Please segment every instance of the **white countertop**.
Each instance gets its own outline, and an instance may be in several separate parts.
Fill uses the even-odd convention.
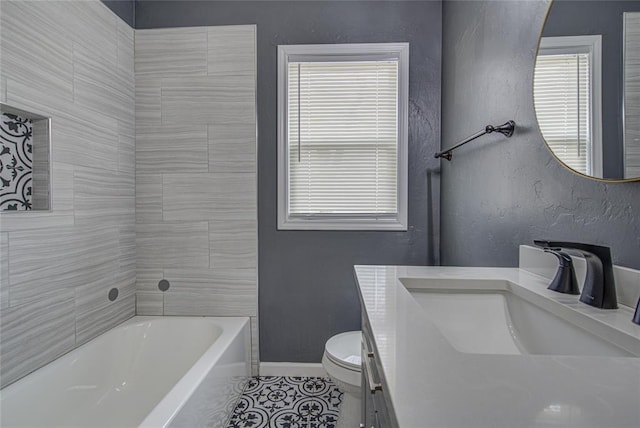
[[[611,311],[600,310],[583,304],[570,304],[579,297],[563,295],[547,290],[549,280],[517,268],[402,267],[394,266],[356,266],[355,270],[366,317],[369,321],[384,375],[384,388],[389,397],[401,428],[561,427],[640,428],[640,358],[543,355],[491,355],[462,353],[453,348],[427,316],[422,308],[397,278],[435,278],[504,280],[548,298],[569,303],[570,309],[615,327],[633,342],[640,338],[640,326],[631,323],[632,309],[624,307]]]

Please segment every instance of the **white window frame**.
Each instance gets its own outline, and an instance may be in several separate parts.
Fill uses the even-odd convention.
[[[590,55],[590,67],[591,133],[592,139],[591,143],[590,162],[590,170],[588,175],[599,178],[603,177],[602,119],[602,96],[601,92],[602,82],[602,35],[581,35],[575,36],[542,37],[540,43],[538,55],[567,54],[572,54],[585,53]]]
[[[386,230],[407,231],[408,193],[408,105],[409,83],[409,43],[373,43],[367,44],[288,45],[278,46],[278,219],[278,230]],[[288,211],[289,191],[288,169],[288,105],[288,62],[293,61],[323,61],[390,60],[398,60],[398,108],[397,189],[397,212],[395,216],[365,215],[341,216],[317,215],[291,216]]]

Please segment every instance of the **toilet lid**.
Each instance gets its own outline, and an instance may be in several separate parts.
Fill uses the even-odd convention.
[[[335,363],[346,368],[353,370],[361,370],[361,331],[352,331],[339,334],[332,337],[326,342],[325,349],[328,358],[329,358]]]

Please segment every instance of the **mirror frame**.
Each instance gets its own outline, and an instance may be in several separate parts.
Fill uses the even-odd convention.
[[[544,30],[550,15],[552,7],[556,0],[551,0],[547,7],[544,20],[539,32],[535,53],[531,80],[531,99],[533,103],[533,108],[535,119],[535,126],[547,150],[552,156],[561,166],[575,175],[596,181],[606,183],[621,183],[640,182],[640,177],[618,179],[600,178],[587,175],[573,169],[566,165],[553,151],[547,142],[542,132],[538,118],[538,114],[535,105],[534,89],[535,81],[535,67],[536,65]],[[623,98],[621,109],[624,105],[624,100]],[[604,135],[602,144],[604,145]],[[624,116],[622,119],[624,125]]]

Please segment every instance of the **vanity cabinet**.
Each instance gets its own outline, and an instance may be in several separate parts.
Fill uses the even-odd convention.
[[[398,428],[398,426],[385,385],[383,373],[372,336],[370,327],[363,309],[362,330],[362,378],[361,382],[362,388],[362,422],[361,427],[366,428]]]
[[[364,428],[424,428],[533,427],[551,426],[581,428],[619,428],[640,427],[638,407],[638,387],[640,380],[640,338],[630,305],[636,304],[640,272],[629,269],[617,270],[620,308],[594,315],[595,308],[579,302],[579,297],[547,290],[552,277],[541,276],[540,271],[553,275],[558,263],[556,257],[540,249],[521,247],[520,268],[397,266],[355,266],[356,278],[362,310],[362,395]],[[574,397],[569,404],[557,401],[561,397]],[[492,340],[476,340],[491,335]]]

